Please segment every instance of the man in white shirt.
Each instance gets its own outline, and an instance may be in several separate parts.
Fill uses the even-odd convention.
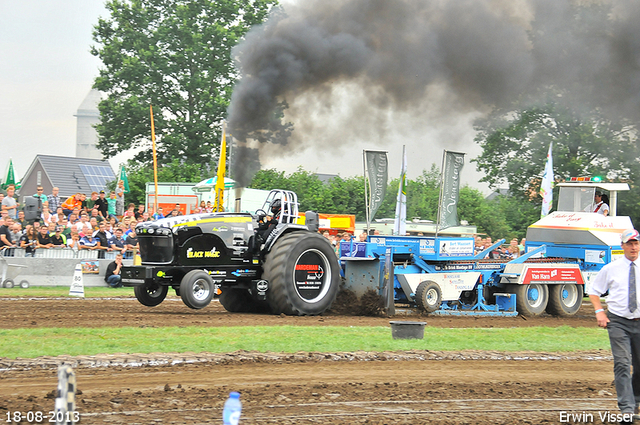
[[[640,252],[640,233],[634,229],[629,229],[621,234],[621,245],[625,256],[604,266],[598,274],[589,290],[589,297],[594,307],[598,326],[608,329],[614,364],[614,373],[618,404],[619,409],[630,423],[634,420],[640,419],[638,408],[640,404],[640,300],[638,296],[640,292],[637,283],[640,273],[638,257]],[[603,309],[600,298],[607,290],[609,294],[606,299],[608,313]]]

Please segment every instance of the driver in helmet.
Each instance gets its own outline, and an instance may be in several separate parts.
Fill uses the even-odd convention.
[[[266,241],[268,237],[278,224],[278,219],[280,215],[281,211],[281,200],[276,198],[271,204],[270,210],[271,214],[264,216],[259,217],[259,223],[257,232],[261,237],[263,241]]]

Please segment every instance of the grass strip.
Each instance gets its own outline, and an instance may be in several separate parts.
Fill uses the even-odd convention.
[[[599,328],[545,327],[470,329],[450,329],[426,327],[424,340],[392,340],[390,327],[327,327],[279,326],[274,327],[223,327],[103,328],[45,328],[0,330],[0,357],[17,358],[32,358],[42,356],[111,354],[116,353],[199,352],[225,353],[240,350],[248,350],[290,353],[301,351],[325,352],[419,350],[451,351],[468,350],[562,352],[609,349],[607,332]]]
[[[0,298],[31,297],[35,298],[42,297],[69,297],[69,286],[34,286],[24,289],[18,287],[10,288],[0,288]],[[84,287],[85,297],[89,298],[108,297],[134,297],[134,290],[132,287],[112,288],[106,287]],[[169,295],[175,295],[175,292],[170,291]]]

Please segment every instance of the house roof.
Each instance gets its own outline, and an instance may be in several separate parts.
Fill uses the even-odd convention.
[[[115,180],[116,177],[108,161],[96,159],[71,157],[48,155],[37,155],[25,175],[26,178],[31,173],[38,161],[44,170],[52,185],[59,188],[61,196],[69,196],[75,193],[80,192],[88,194],[97,189],[97,191],[104,189],[104,182]]]

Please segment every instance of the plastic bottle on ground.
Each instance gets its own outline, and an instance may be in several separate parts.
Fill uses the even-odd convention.
[[[241,414],[242,405],[239,399],[241,395],[237,392],[231,392],[228,399],[225,403],[223,411],[223,425],[238,425]]]

